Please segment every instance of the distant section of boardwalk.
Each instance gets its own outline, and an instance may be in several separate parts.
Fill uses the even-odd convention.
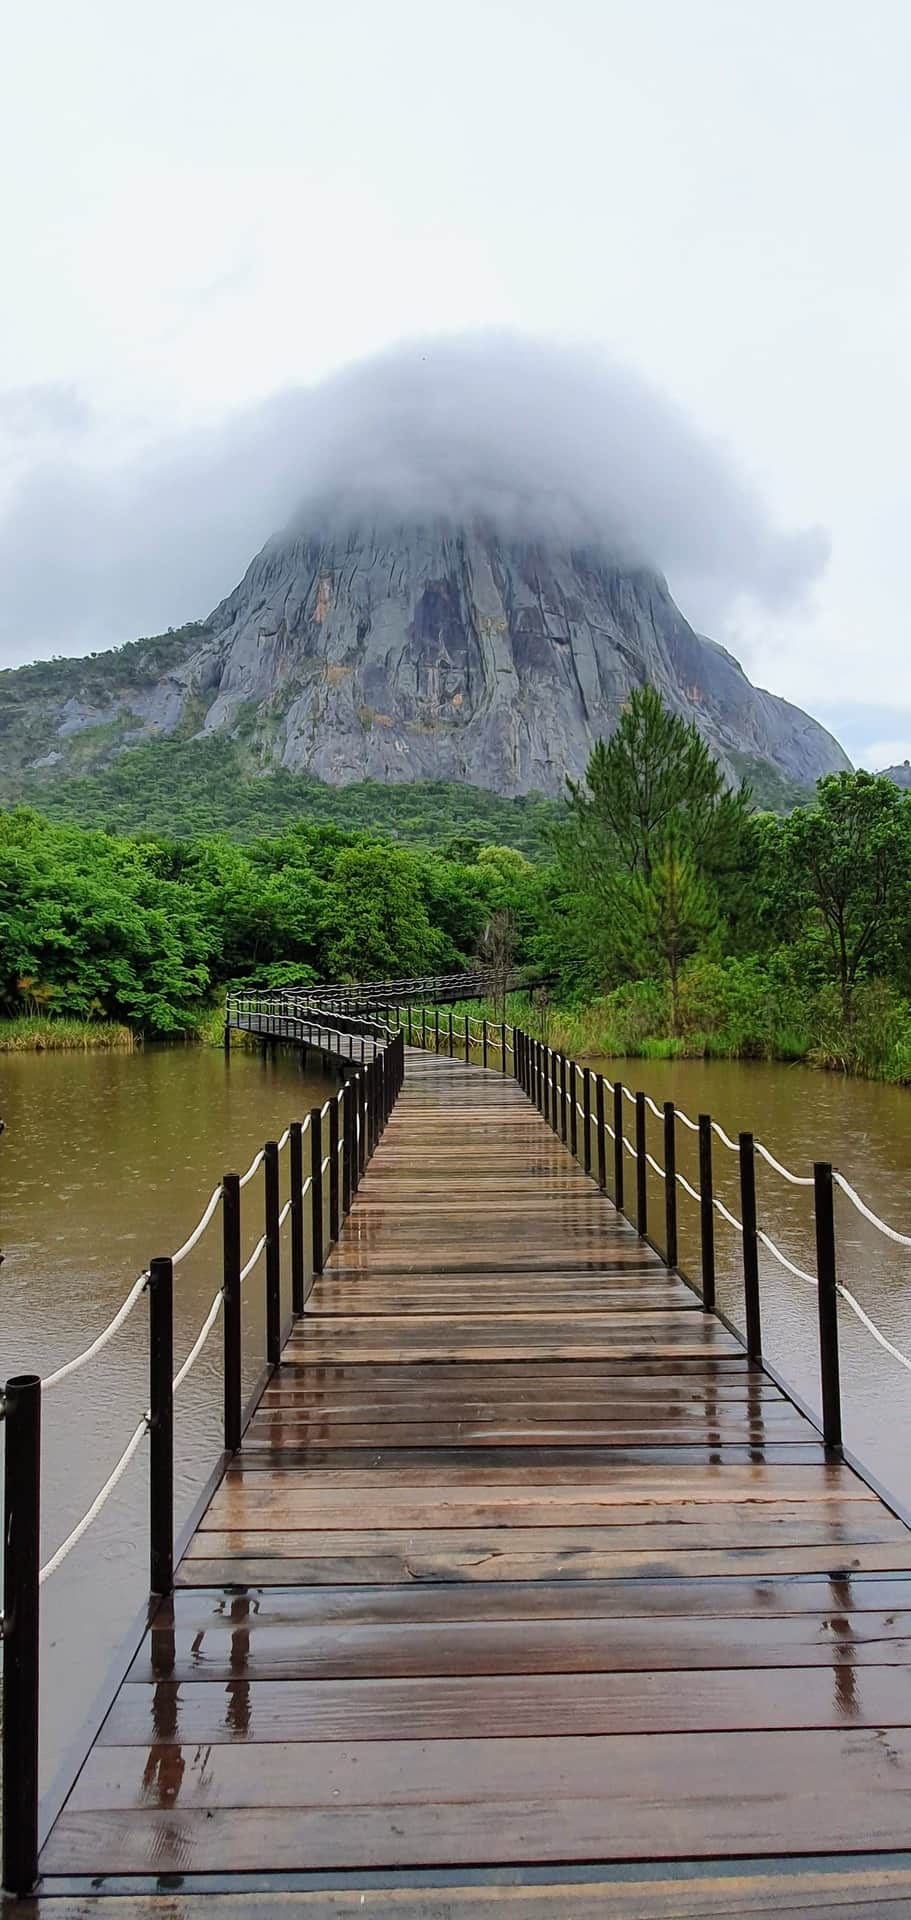
[[[42,1854],[41,1915],[306,1915],[561,1916],[561,1920],[712,1914],[897,1914],[910,1908],[911,1834],[911,1534],[851,1470],[826,1455],[815,1430],[596,1189],[511,1078],[409,1051],[405,1086],[332,1254],[237,1455],[213,1499]]]

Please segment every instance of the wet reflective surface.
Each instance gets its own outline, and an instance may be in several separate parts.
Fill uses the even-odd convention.
[[[265,1065],[255,1051],[234,1050],[228,1069],[218,1048],[170,1048],[127,1054],[49,1054],[0,1057],[0,1112],[6,1124],[0,1148],[0,1379],[29,1370],[45,1375],[87,1345],[113,1315],[139,1270],[186,1239],[223,1170],[243,1171],[261,1144],[325,1099],[332,1082],[317,1069],[301,1073],[296,1055],[280,1052]],[[147,1590],[147,1449],[144,1445],[91,1532],[42,1591],[43,1781],[47,1780],[96,1693],[112,1658]],[[143,1299],[105,1352],[44,1397],[42,1558],[57,1548],[107,1476],[147,1403],[147,1306]],[[178,1523],[187,1515],[217,1456],[221,1442],[221,1322],[176,1400],[175,1481]],[[220,1209],[200,1244],[175,1273],[175,1361],[187,1354],[222,1278]],[[264,1362],[263,1262],[244,1286],[244,1390],[250,1391]],[[242,1195],[244,1258],[262,1231],[262,1175],[257,1175]],[[283,1249],[284,1312],[291,1306],[286,1225]],[[288,1150],[281,1159],[281,1198],[287,1196]]]
[[[828,1160],[837,1166],[875,1212],[901,1232],[911,1233],[911,1091],[784,1064],[693,1061],[593,1061],[586,1063],[663,1103],[673,1099],[692,1118],[709,1111],[732,1138],[748,1130],[796,1174],[811,1174],[813,1160]],[[839,1312],[845,1442],[911,1508],[911,1375],[885,1354],[843,1304]],[[911,1250],[889,1241],[861,1218],[842,1195],[836,1195],[836,1230],[839,1277],[889,1339],[911,1358]],[[783,1270],[765,1250],[760,1248],[764,1346],[770,1360],[816,1412],[819,1406],[816,1293]],[[756,1158],[758,1222],[794,1264],[815,1273],[812,1189],[791,1186]],[[718,1305],[740,1329],[744,1324],[739,1237],[716,1215]],[[740,1218],[738,1158],[713,1135],[713,1171],[716,1195]],[[696,1279],[699,1272],[698,1209],[678,1188],[680,1264]],[[677,1168],[698,1188],[696,1135],[677,1125]],[[650,1233],[664,1245],[664,1185],[649,1172]],[[662,1124],[648,1114],[648,1149],[663,1164]],[[635,1169],[627,1153],[627,1202],[634,1211]],[[624,1102],[627,1138],[634,1140],[635,1110]]]
[[[243,1169],[259,1145],[325,1097],[329,1084],[319,1073],[302,1077],[291,1054],[263,1066],[257,1055],[236,1053],[227,1072],[218,1050],[188,1049],[121,1055],[20,1056],[0,1059],[0,1111],[7,1125],[0,1147],[3,1265],[0,1271],[0,1376],[33,1368],[45,1373],[85,1345],[105,1323],[150,1255],[174,1247],[192,1227],[223,1168]],[[732,1136],[748,1127],[796,1172],[807,1173],[814,1157],[832,1158],[875,1209],[900,1230],[911,1231],[911,1094],[795,1067],[725,1062],[597,1062],[660,1101],[672,1097],[692,1116],[709,1109]],[[144,1448],[89,1537],[44,1591],[44,1779],[88,1707],[147,1585],[147,1480]],[[143,1302],[100,1361],[47,1396],[43,1552],[56,1548],[110,1469],[147,1401],[147,1311]],[[911,1380],[842,1309],[842,1369],[847,1443],[911,1505]],[[841,1276],[889,1337],[911,1354],[910,1254],[879,1236],[839,1198],[837,1227]],[[815,1297],[762,1254],[764,1339],[770,1359],[814,1408],[818,1403]],[[218,1452],[221,1414],[220,1328],[177,1402],[177,1514],[187,1513]],[[796,1264],[814,1269],[811,1191],[788,1186],[760,1162],[757,1167],[760,1222]],[[221,1278],[219,1217],[177,1277],[175,1347],[178,1360],[187,1352]],[[730,1228],[717,1221],[718,1303],[739,1326],[743,1319],[739,1243]],[[262,1267],[248,1286],[245,1307],[245,1385],[251,1387],[263,1362]],[[679,1204],[680,1255],[684,1268],[698,1273],[697,1209],[681,1192]],[[714,1140],[716,1193],[740,1214],[736,1157]],[[257,1178],[246,1191],[245,1252],[261,1230],[261,1189]],[[695,1137],[680,1127],[677,1166],[696,1185]],[[649,1176],[650,1231],[663,1243],[663,1188]],[[649,1115],[649,1147],[661,1159],[660,1125]],[[240,1625],[236,1665],[243,1672],[246,1628]],[[726,1437],[719,1406],[718,1444]],[[287,1246],[283,1270],[287,1306]]]

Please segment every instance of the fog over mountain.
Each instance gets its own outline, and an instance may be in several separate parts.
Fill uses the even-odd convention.
[[[801,603],[826,562],[827,538],[820,531],[777,528],[728,449],[714,442],[640,375],[592,350],[503,335],[474,335],[410,343],[357,364],[312,387],[285,390],[214,425],[149,445],[147,428],[134,449],[112,453],[110,423],[96,417],[69,388],[0,395],[0,442],[9,455],[6,488],[0,499],[0,658],[6,665],[47,654],[84,652],[205,614],[276,527],[329,528],[336,537],[349,525],[434,518],[460,525],[474,517],[496,526],[506,536],[599,546],[617,562],[662,573],[697,625],[718,631],[741,602],[784,611]]]

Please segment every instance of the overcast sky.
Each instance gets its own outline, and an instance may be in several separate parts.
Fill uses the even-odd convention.
[[[405,339],[484,332],[521,333],[562,349],[562,365],[604,365],[603,394],[647,396],[625,423],[643,422],[632,502],[660,502],[662,560],[687,616],[732,646],[756,680],[812,709],[868,765],[911,755],[908,563],[911,294],[909,235],[911,8],[898,0],[549,0],[320,0],[183,0],[140,11],[113,0],[37,3],[4,24],[5,102],[0,130],[5,294],[0,325],[0,632],[5,663],[110,643],[208,612],[267,534],[311,442],[312,385]],[[784,554],[803,555],[782,588]]]

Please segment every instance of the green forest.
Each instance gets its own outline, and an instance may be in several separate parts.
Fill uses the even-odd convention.
[[[333,790],[290,774],[262,780],[262,814],[232,819],[240,784],[223,744],[193,750],[199,772],[192,794],[180,774],[180,743],[139,750],[102,775],[60,787],[53,817],[22,805],[0,813],[0,1045],[115,1043],[215,1035],[223,989],[232,982],[375,978],[457,968],[485,957],[508,958],[536,983],[522,1002],[524,1020],[580,1053],[701,1053],[807,1060],[846,1070],[911,1081],[911,796],[867,773],[830,775],[810,800],[783,816],[761,811],[747,784],[732,792],[699,735],[646,688],[633,694],[614,735],[591,754],[584,782],[568,784],[566,802],[512,802],[451,785]],[[305,818],[281,803],[285,779],[315,789]],[[168,824],[168,779],[183,795],[181,816]]]

